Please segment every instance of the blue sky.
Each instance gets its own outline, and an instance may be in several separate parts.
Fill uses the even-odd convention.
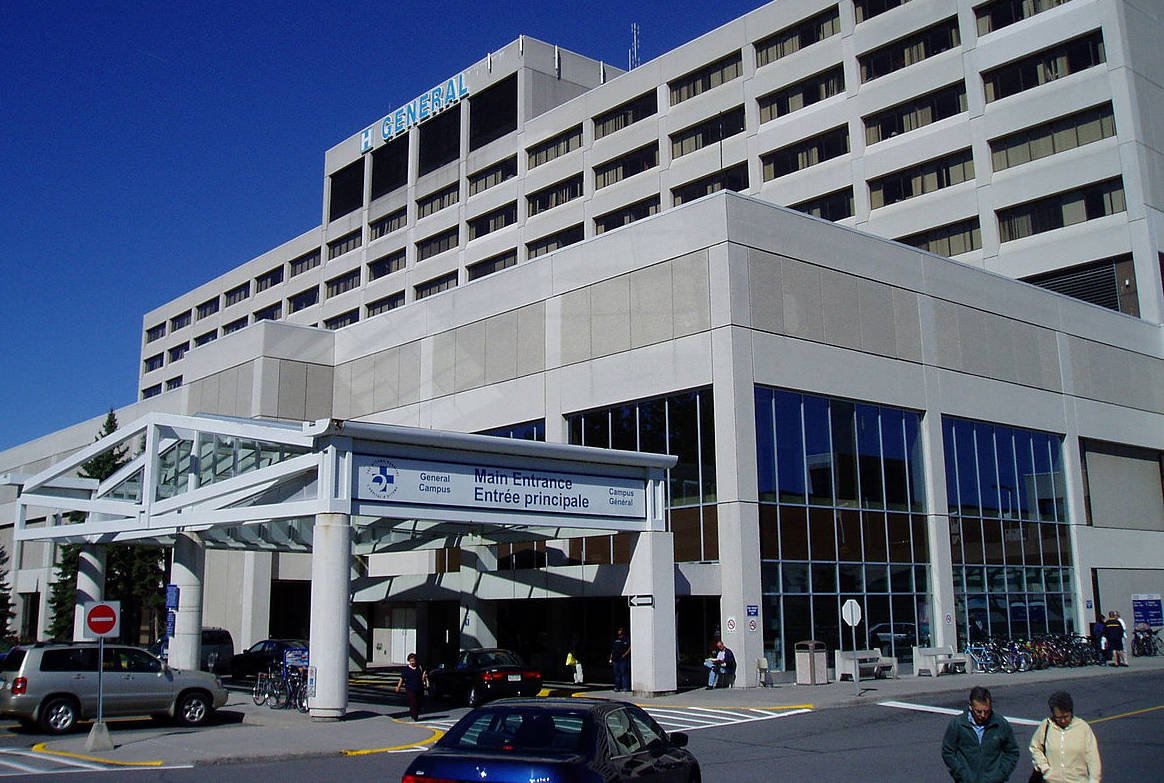
[[[636,2],[452,2],[443,4],[348,2],[189,3],[19,0],[6,6],[0,39],[0,166],[5,184],[0,194],[0,268],[4,294],[0,302],[0,354],[6,377],[0,387],[0,451],[135,401],[143,313],[319,224],[325,150],[522,33],[625,68],[632,21],[640,24],[640,60],[647,61],[762,4],[759,0]],[[537,9],[530,19],[519,19],[518,9]]]

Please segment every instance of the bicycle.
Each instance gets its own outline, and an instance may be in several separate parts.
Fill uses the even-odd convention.
[[[1155,656],[1164,655],[1164,641],[1159,636],[1159,630],[1145,627],[1138,627],[1134,630],[1131,648],[1133,656]]]
[[[252,698],[255,705],[261,706],[269,701],[273,698],[272,685],[273,680],[272,671],[257,673],[255,682],[252,688]]]
[[[975,644],[971,643],[966,645],[964,652],[971,660],[973,664],[973,670],[977,672],[992,673],[1001,670],[1001,665],[995,653],[986,645],[982,643]]]

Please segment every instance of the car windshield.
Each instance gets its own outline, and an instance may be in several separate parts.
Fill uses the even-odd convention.
[[[497,650],[478,653],[473,658],[475,665],[484,667],[489,666],[523,666],[521,659],[515,654],[511,652],[503,650]]]
[[[549,752],[576,752],[581,749],[586,721],[581,711],[509,708],[489,708],[478,710],[466,716],[437,745],[464,750],[476,750],[544,753]]]

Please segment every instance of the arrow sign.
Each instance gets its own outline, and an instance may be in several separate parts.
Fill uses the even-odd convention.
[[[93,637],[102,638],[120,635],[120,601],[106,601],[104,602],[87,602],[83,604],[86,631]]]

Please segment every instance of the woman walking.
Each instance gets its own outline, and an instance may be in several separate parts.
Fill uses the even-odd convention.
[[[1102,766],[1096,738],[1090,726],[1085,721],[1073,715],[1073,700],[1068,693],[1060,691],[1052,694],[1047,701],[1051,715],[1039,724],[1032,738],[1029,748],[1035,768],[1043,773],[1043,779],[1049,783],[1100,783],[1102,779]]]
[[[419,711],[425,685],[427,685],[427,672],[419,665],[415,652],[407,655],[407,665],[401,670],[401,678],[396,687],[397,694],[404,688],[408,700],[409,710],[411,719],[415,722],[419,720]]]

